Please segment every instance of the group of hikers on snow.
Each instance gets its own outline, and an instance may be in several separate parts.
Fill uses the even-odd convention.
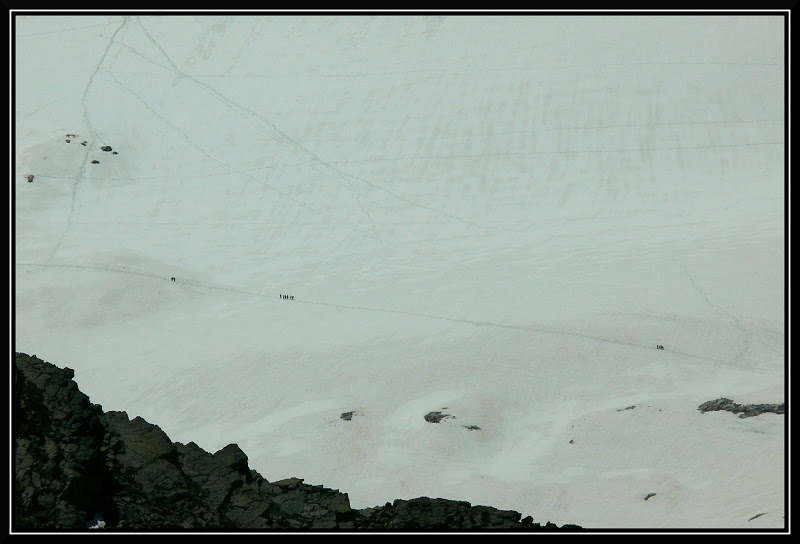
[[[282,294],[280,295],[281,299],[294,300],[294,296],[292,295],[286,295]],[[172,277],[169,279],[173,282],[177,282],[176,277]]]
[[[292,295],[286,295],[282,294],[280,295],[281,299],[294,300],[294,296]],[[172,277],[169,279],[173,282],[177,282],[176,277]]]

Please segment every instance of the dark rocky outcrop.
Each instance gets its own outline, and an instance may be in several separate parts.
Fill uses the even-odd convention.
[[[15,438],[15,517],[21,527],[81,527],[87,512],[98,510],[110,511],[113,506],[102,499],[110,494],[111,478],[107,471],[104,454],[106,430],[101,419],[102,411],[100,407],[89,402],[88,397],[79,391],[72,378],[74,374],[71,369],[60,369],[35,358],[17,354],[13,367],[13,427]]]
[[[125,412],[105,412],[77,388],[72,370],[59,368],[36,357],[17,352],[13,363],[14,501],[14,529],[18,531],[49,529],[87,530],[90,525],[103,526],[102,531],[129,530],[388,530],[579,530],[578,526],[533,523],[533,519],[514,512],[445,499],[421,498],[395,501],[380,507],[352,510],[347,494],[318,485],[310,485],[295,477],[270,483],[248,465],[247,455],[234,443],[212,454],[193,443],[173,443],[160,428],[137,416],[131,420]]]
[[[720,398],[718,399],[706,402],[700,405],[697,409],[703,413],[710,411],[729,411],[735,413],[739,413],[740,418],[754,417],[764,413],[785,414],[785,403],[775,404],[739,404],[727,398]]]
[[[521,519],[521,513],[509,510],[500,510],[486,506],[473,506],[469,502],[421,497],[408,500],[396,500],[381,507],[368,508],[356,511],[355,520],[357,526],[388,529],[417,530],[446,530],[456,528],[470,530],[495,529],[512,530],[581,530],[579,526],[566,524],[560,527],[548,522],[545,526],[534,522],[531,516]]]
[[[439,411],[433,411],[424,415],[425,420],[430,423],[438,423],[444,419],[456,417],[448,414],[445,414]]]

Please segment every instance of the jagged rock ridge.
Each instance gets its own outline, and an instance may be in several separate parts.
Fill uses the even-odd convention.
[[[405,530],[579,530],[577,525],[534,524],[532,517],[460,501],[422,497],[359,510],[351,509],[347,494],[319,485],[310,485],[295,477],[270,483],[248,465],[246,454],[234,443],[212,454],[193,443],[173,443],[160,428],[138,417],[131,420],[125,412],[105,412],[78,389],[72,369],[62,369],[33,356],[17,352],[13,364],[13,423],[15,439],[14,526],[15,530],[56,529],[84,529],[102,517],[104,530],[170,530],[193,529],[218,530],[365,530],[382,529]]]

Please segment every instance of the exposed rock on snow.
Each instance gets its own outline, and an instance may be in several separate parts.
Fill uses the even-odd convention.
[[[425,414],[424,419],[431,423],[438,423],[444,419],[449,418],[454,418],[454,416],[437,411],[433,411]]]
[[[718,411],[723,410],[738,413],[740,418],[754,417],[764,413],[785,414],[785,403],[775,404],[739,404],[727,398],[720,398],[702,404],[697,408],[703,413],[710,411]]]

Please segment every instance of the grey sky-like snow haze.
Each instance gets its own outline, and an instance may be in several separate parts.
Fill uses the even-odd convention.
[[[784,526],[784,416],[772,413],[742,420],[729,412],[698,413],[698,404],[723,396],[741,403],[784,402],[784,347],[784,28],[781,16],[121,16],[20,16],[16,17],[14,224],[15,228],[16,349],[75,370],[75,380],[92,401],[158,425],[175,441],[194,442],[212,453],[234,441],[248,454],[250,465],[271,481],[293,476],[347,492],[355,509],[418,496],[442,497],[516,510],[537,520],[602,528],[759,528]],[[436,425],[424,420],[431,410],[452,415]]]

